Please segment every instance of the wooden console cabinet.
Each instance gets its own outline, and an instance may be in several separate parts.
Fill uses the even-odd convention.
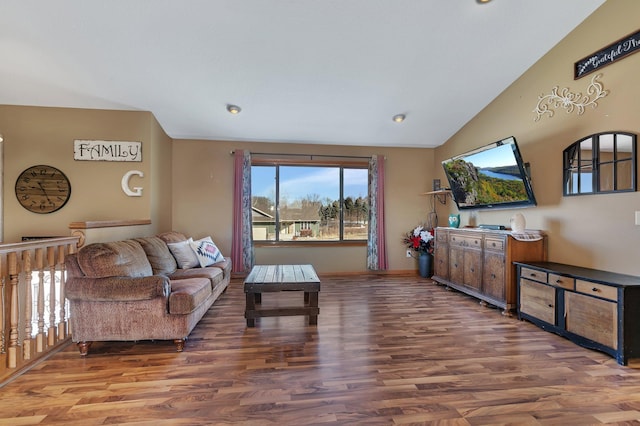
[[[513,238],[510,231],[473,228],[455,228],[437,227],[435,231],[434,272],[433,280],[478,298],[483,302],[503,308],[505,315],[516,309],[517,288],[515,261],[542,261],[546,259],[546,238],[535,241],[520,241]]]
[[[544,329],[568,338],[579,345],[604,352],[616,358],[619,364],[626,365],[630,359],[640,358],[640,281],[640,277],[632,276],[549,262],[526,262],[517,264],[518,280],[518,317],[529,321]]]

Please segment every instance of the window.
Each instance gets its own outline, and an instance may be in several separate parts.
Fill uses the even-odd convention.
[[[261,164],[254,161],[251,172],[252,208],[252,228],[254,241],[367,241],[369,208],[368,191],[368,170],[366,164],[361,166],[293,164]]]
[[[610,132],[592,135],[576,142],[563,151],[564,185],[563,192],[565,196],[585,194],[614,192],[635,191],[636,187],[636,135],[627,133],[615,132]]]

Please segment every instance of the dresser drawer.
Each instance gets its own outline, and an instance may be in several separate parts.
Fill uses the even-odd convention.
[[[482,237],[465,236],[457,235],[453,234],[455,235],[450,235],[450,245],[455,246],[469,248],[475,248],[480,249],[482,246]]]
[[[490,238],[486,238],[485,241],[485,249],[491,250],[494,251],[504,251],[505,245],[505,241],[502,239]]]
[[[542,271],[537,270],[524,267],[521,267],[520,274],[521,278],[526,278],[534,280],[541,282],[547,283],[547,273]]]
[[[618,298],[617,293],[617,287],[610,286],[581,280],[576,280],[576,291],[586,294],[614,301],[617,301]]]
[[[560,275],[550,273],[548,276],[548,283],[554,286],[559,287],[570,290],[575,290],[575,279],[568,277]]]

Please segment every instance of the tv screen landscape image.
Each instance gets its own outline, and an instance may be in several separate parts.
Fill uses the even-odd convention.
[[[451,158],[442,162],[451,190],[454,199],[459,209],[508,208],[523,207],[537,205],[531,186],[529,177],[514,137],[510,137]]]

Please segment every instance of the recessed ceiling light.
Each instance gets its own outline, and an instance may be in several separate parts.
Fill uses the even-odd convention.
[[[492,0],[476,0],[477,2],[477,3],[481,4],[485,4],[490,2]]]
[[[405,120],[406,116],[405,114],[398,114],[394,116],[393,115],[392,119],[394,122],[399,123],[403,122]]]
[[[227,107],[227,111],[232,114],[238,114],[241,112],[241,108],[239,106],[228,104]]]

